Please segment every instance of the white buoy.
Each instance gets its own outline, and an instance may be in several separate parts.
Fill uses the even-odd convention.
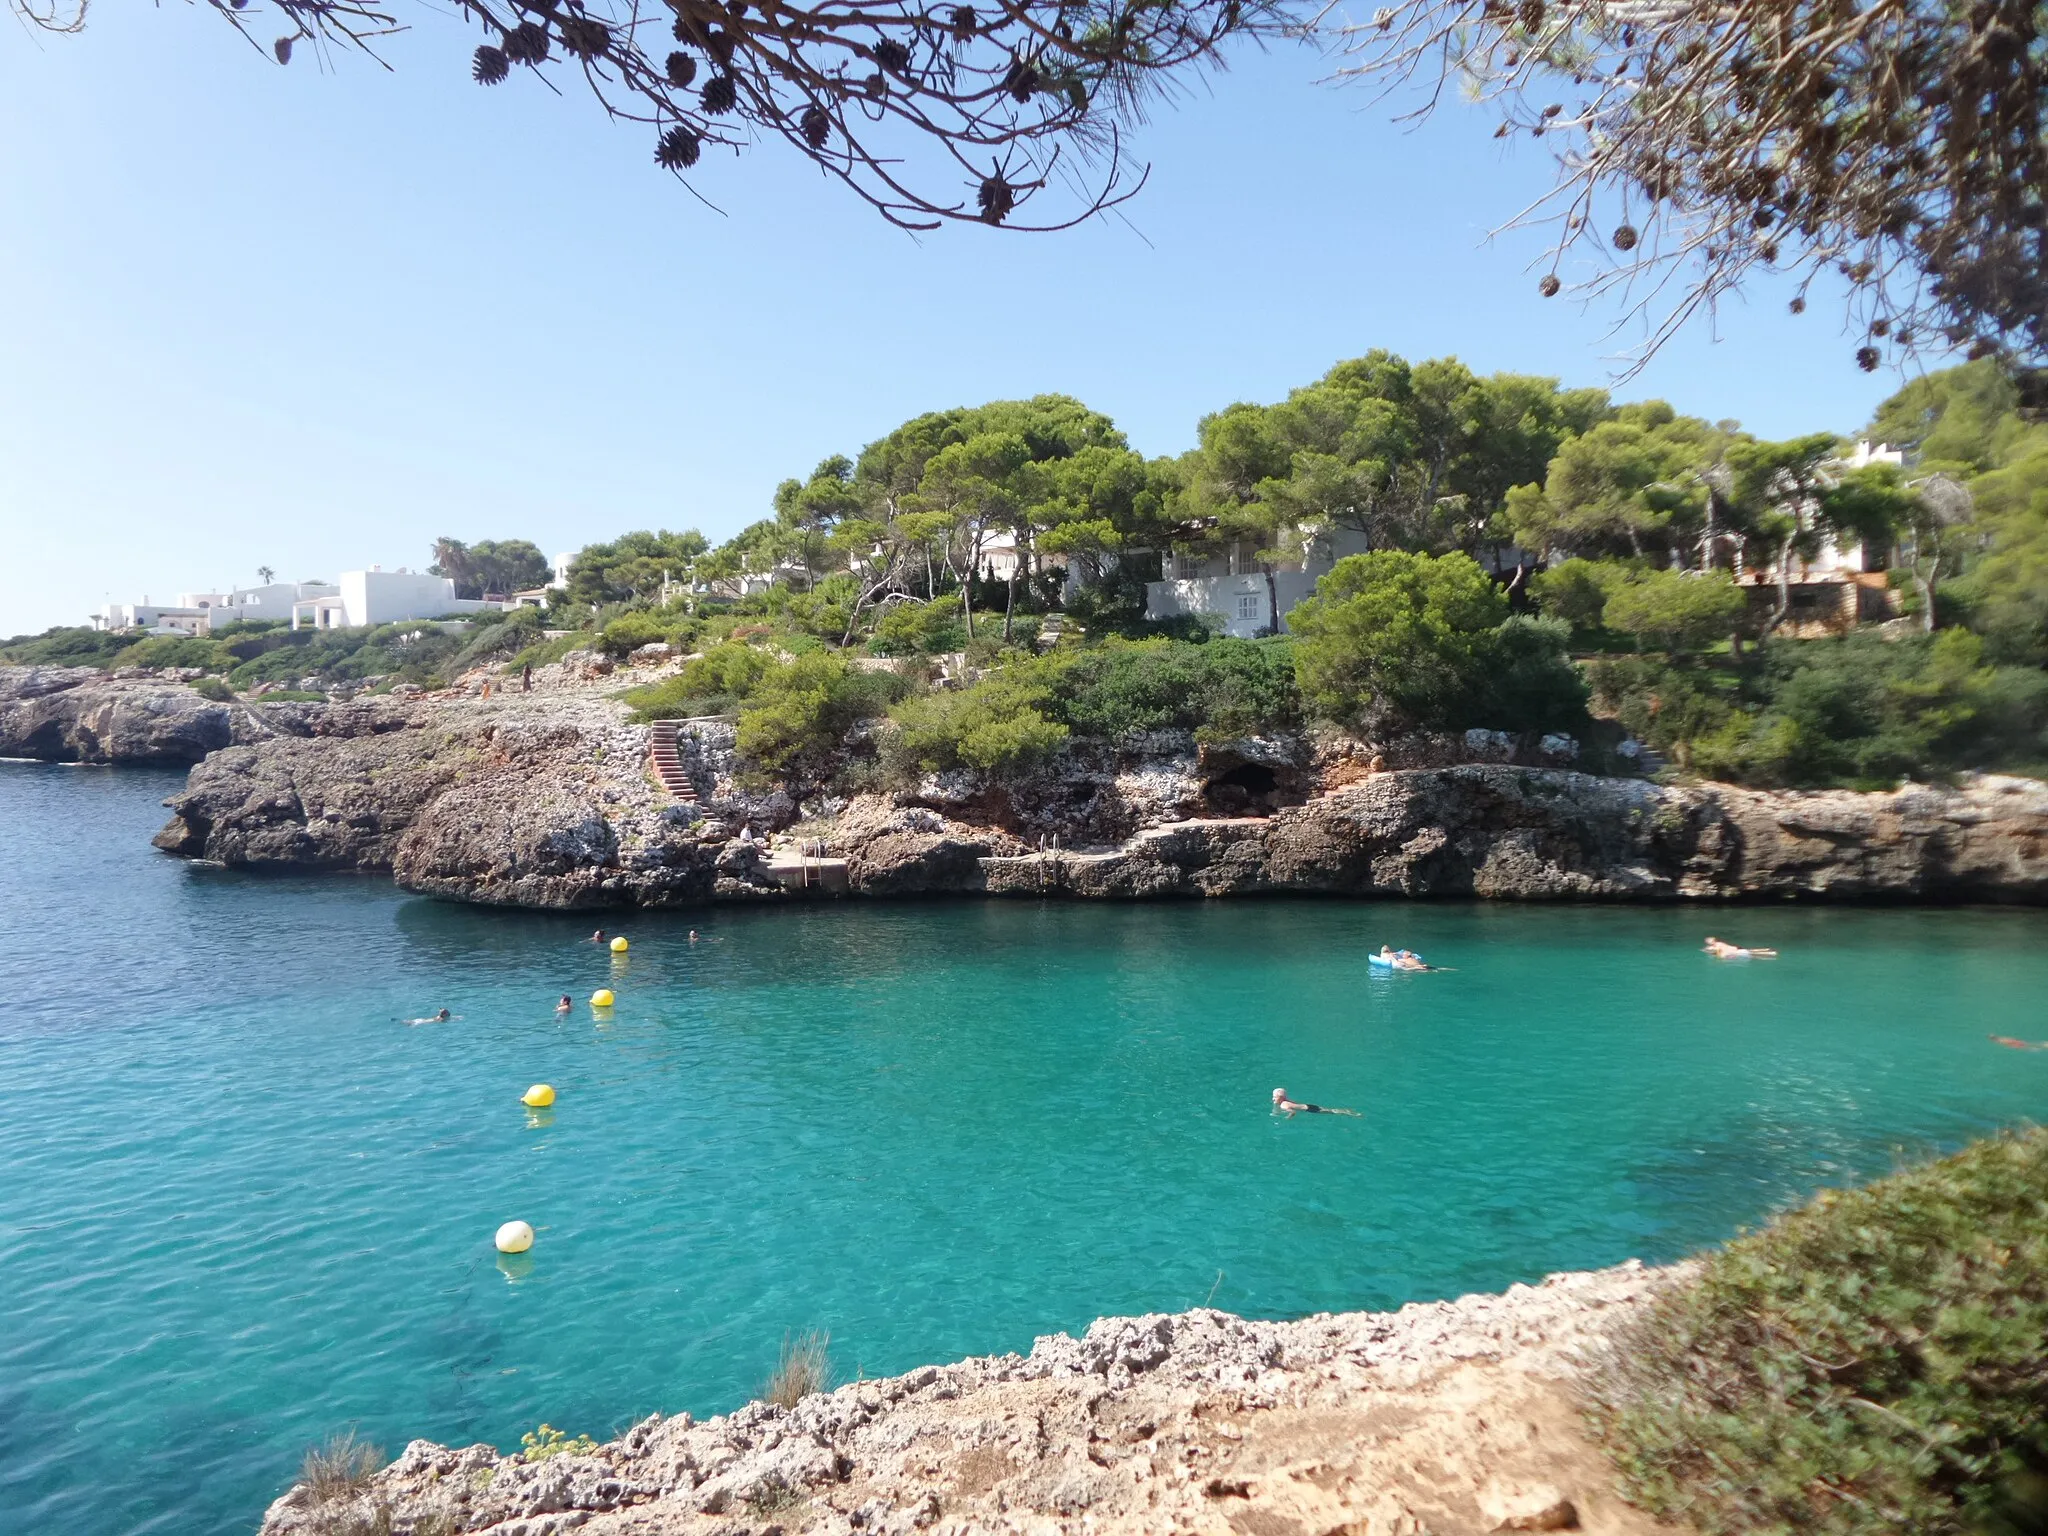
[[[499,1252],[509,1254],[524,1253],[532,1247],[535,1235],[532,1227],[524,1220],[514,1220],[501,1225],[495,1235],[495,1246]]]

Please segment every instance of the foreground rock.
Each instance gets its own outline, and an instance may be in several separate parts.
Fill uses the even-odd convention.
[[[1572,1386],[1613,1333],[1681,1272],[1630,1265],[1387,1314],[1338,1314],[1272,1324],[1209,1311],[1096,1321],[1083,1338],[1041,1337],[1030,1354],[972,1359],[809,1397],[787,1410],[760,1403],[705,1422],[654,1416],[590,1455],[559,1455],[533,1464],[482,1445],[456,1450],[417,1440],[361,1494],[316,1505],[300,1486],[267,1512],[261,1536],[325,1536],[347,1530],[540,1536],[575,1529],[589,1536],[770,1536],[983,1532],[1096,1533],[1210,1532],[1218,1536],[1414,1536],[1573,1529],[1616,1536],[1678,1535],[1615,1497],[1605,1461],[1580,1430]]]

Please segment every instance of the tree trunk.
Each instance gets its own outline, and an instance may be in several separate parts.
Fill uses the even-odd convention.
[[[1777,585],[1778,599],[1776,608],[1764,629],[1766,635],[1773,634],[1789,615],[1790,599],[1790,562],[1794,537],[1788,536],[1781,546],[1778,558]]]
[[[1003,631],[1003,638],[1006,644],[1013,639],[1013,625],[1014,603],[1019,565],[1015,562],[1008,576]]]
[[[1278,606],[1276,577],[1271,563],[1262,563],[1261,568],[1264,575],[1269,597],[1269,633],[1277,636],[1280,632],[1280,617]]]

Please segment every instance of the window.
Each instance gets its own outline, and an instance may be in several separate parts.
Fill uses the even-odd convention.
[[[1237,617],[1241,620],[1258,620],[1261,616],[1261,602],[1257,594],[1240,594],[1237,599]]]
[[[1182,552],[1175,557],[1176,576],[1181,579],[1194,579],[1199,575],[1201,562],[1198,556]]]

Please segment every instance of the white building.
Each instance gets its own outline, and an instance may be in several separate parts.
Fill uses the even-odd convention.
[[[146,596],[141,603],[110,603],[90,619],[95,628],[106,630],[138,629],[162,633],[207,634],[217,626],[242,619],[290,620],[293,604],[305,599],[334,594],[339,590],[330,582],[272,583],[224,592],[183,593],[170,605],[153,605]]]
[[[457,599],[453,579],[399,569],[390,573],[374,565],[367,570],[342,573],[337,587],[294,601],[289,612],[292,628],[359,628],[418,619],[431,619],[450,615],[502,611],[514,604],[498,600]]]
[[[1340,558],[1369,551],[1365,535],[1349,529],[1334,529],[1309,541],[1302,558],[1273,563],[1270,589],[1267,575],[1255,558],[1256,546],[1248,542],[1233,543],[1214,550],[1173,549],[1162,555],[1163,580],[1147,583],[1147,618],[1157,620],[1183,615],[1213,614],[1220,618],[1224,635],[1250,639],[1271,628],[1276,597],[1280,632],[1287,631],[1287,614],[1314,591],[1317,582]]]

